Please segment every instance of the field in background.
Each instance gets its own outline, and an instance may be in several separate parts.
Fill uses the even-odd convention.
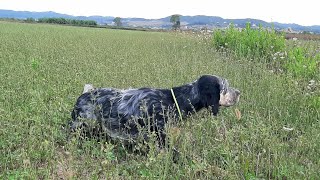
[[[291,33],[286,33],[285,38],[287,39],[291,39],[296,38],[302,40],[320,40],[320,35],[318,34],[305,34],[301,33],[303,34]]]
[[[320,114],[317,104],[320,100],[318,96],[312,95],[313,90],[308,80],[299,81],[288,76],[274,73],[264,64],[233,57],[227,54],[217,53],[211,46],[210,40],[195,36],[172,33],[127,31],[45,25],[0,22],[0,92],[0,179],[74,178],[89,179],[95,178],[134,179],[138,178],[191,179],[206,179],[216,177],[228,179],[268,178],[275,179],[318,179],[320,170]],[[179,124],[179,134],[174,132],[169,136],[174,136],[173,142],[183,154],[177,163],[172,163],[170,150],[161,153],[152,149],[148,155],[140,155],[128,152],[121,145],[87,140],[80,149],[74,141],[67,142],[64,127],[70,116],[70,112],[85,83],[91,83],[96,86],[124,88],[133,87],[143,87],[168,88],[195,81],[201,74],[215,74],[228,79],[231,85],[242,91],[240,103],[235,107],[221,109],[221,113],[216,117],[212,117],[204,110]],[[234,113],[237,107],[242,115],[239,120]],[[317,81],[314,86],[319,86]]]

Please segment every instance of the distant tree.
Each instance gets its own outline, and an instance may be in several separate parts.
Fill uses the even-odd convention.
[[[117,26],[119,27],[122,26],[121,18],[120,17],[116,17],[113,21],[116,25]]]
[[[26,22],[31,23],[33,23],[37,21],[33,18],[28,18],[24,21]]]
[[[180,15],[176,14],[175,14],[171,16],[170,21],[173,25],[172,26],[173,29],[175,30],[180,29]]]

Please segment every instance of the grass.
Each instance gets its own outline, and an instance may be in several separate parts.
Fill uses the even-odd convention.
[[[46,25],[0,22],[0,92],[0,179],[110,179],[225,179],[250,179],[259,178],[282,179],[319,179],[320,163],[320,142],[319,81],[310,86],[308,80],[298,81],[289,76],[272,73],[264,63],[255,62],[216,52],[211,46],[210,42],[194,36],[170,33],[128,31]],[[150,143],[150,152],[147,156],[129,152],[119,144],[113,144],[86,139],[80,149],[75,140],[67,141],[64,126],[70,118],[70,112],[85,83],[91,83],[96,86],[124,88],[133,87],[145,87],[168,88],[193,81],[203,74],[215,74],[226,78],[233,86],[241,90],[242,94],[240,102],[236,107],[224,108],[217,117],[211,117],[205,110],[178,124],[178,128],[172,128],[169,134],[171,143],[178,147],[182,154],[177,164],[172,162],[172,153],[169,149],[159,153],[154,144]],[[235,115],[236,110],[241,111],[241,117]]]

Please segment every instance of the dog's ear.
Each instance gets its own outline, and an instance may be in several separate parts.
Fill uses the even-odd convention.
[[[202,76],[198,81],[198,88],[200,96],[201,103],[202,103],[204,107],[211,108],[213,115],[217,115],[217,114],[219,110],[220,90],[220,86],[221,87],[219,78],[215,76],[211,76],[207,75],[206,76]]]

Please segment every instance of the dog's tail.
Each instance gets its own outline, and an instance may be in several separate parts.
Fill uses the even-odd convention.
[[[89,92],[93,90],[94,90],[94,88],[92,84],[85,84],[84,87],[82,95],[83,94]]]

